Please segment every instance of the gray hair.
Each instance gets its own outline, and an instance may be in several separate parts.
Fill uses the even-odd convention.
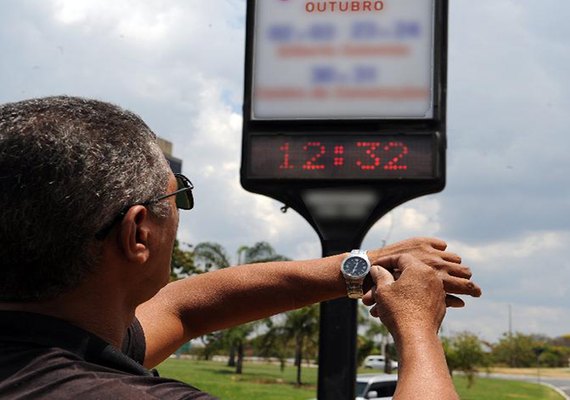
[[[138,116],[114,105],[94,100],[60,96],[25,101],[0,105],[0,301],[31,301],[52,298],[74,287],[86,277],[96,266],[101,243],[94,238],[97,232],[116,217],[125,207],[150,200],[166,192],[170,169],[156,142],[156,136]],[[151,212],[163,218],[168,210],[168,202],[158,202],[151,206]]]

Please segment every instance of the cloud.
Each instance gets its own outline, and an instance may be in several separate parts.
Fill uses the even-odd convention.
[[[449,309],[442,327],[442,335],[451,336],[459,332],[468,331],[477,334],[481,339],[491,342],[496,342],[503,334],[508,332],[510,327],[513,332],[520,332],[526,334],[541,334],[551,337],[558,337],[570,333],[570,326],[560,322],[569,320],[570,312],[566,306],[530,306],[518,304],[514,302],[498,302],[479,299],[475,301],[468,301],[465,309]]]
[[[277,250],[290,257],[304,257],[315,248],[316,241],[308,226],[302,227],[301,218],[292,211],[285,215],[278,210],[282,206],[273,200],[244,191],[239,184],[239,177],[241,142],[241,114],[236,113],[224,100],[222,83],[202,78],[196,94],[197,113],[188,122],[192,134],[178,140],[184,145],[176,147],[177,155],[185,160],[183,168],[195,183],[196,208],[187,216],[183,214],[181,226],[186,226],[186,219],[194,227],[190,230],[181,230],[182,241],[195,243],[202,241],[218,241],[232,251],[243,245],[250,245],[259,241],[268,241],[274,245]],[[299,238],[307,238],[313,245],[308,245],[303,241],[299,242]],[[320,256],[320,251],[310,255],[314,258]],[[299,246],[299,250],[291,251],[291,247]]]
[[[462,255],[465,264],[471,266],[475,279],[483,288],[483,296],[479,299],[467,299],[467,308],[449,313],[446,326],[456,331],[468,329],[485,335],[488,340],[492,340],[507,330],[508,306],[512,308],[513,329],[520,332],[545,334],[555,337],[570,332],[570,311],[567,300],[570,294],[570,263],[566,259],[570,234],[566,231],[531,232],[500,242],[495,241],[485,245],[476,245],[450,241],[450,248]]]
[[[570,142],[567,131],[570,102],[570,25],[566,23],[570,4],[562,0],[519,2],[508,0],[483,0],[475,2],[450,2],[447,181],[446,191],[404,203],[381,219],[368,234],[362,247],[372,248],[411,236],[440,236],[450,243],[450,250],[461,254],[485,292],[482,299],[467,299],[466,309],[449,311],[445,328],[451,331],[474,330],[493,340],[506,330],[506,312],[510,303],[516,330],[554,335],[570,332],[568,296],[570,272],[565,246],[570,240]],[[64,93],[110,100],[138,113],[156,133],[174,143],[174,155],[184,160],[184,170],[196,184],[196,209],[181,215],[179,238],[193,244],[206,240],[220,242],[232,253],[241,245],[268,239],[280,253],[299,259],[320,256],[319,239],[307,222],[295,212],[280,213],[281,203],[243,190],[239,184],[245,24],[245,0],[205,2],[170,0],[146,1],[124,0],[3,0],[0,5],[0,77],[0,102]]]
[[[442,197],[442,218],[446,221],[441,232],[446,236],[483,243],[507,238],[525,231],[567,230],[570,225],[570,180],[566,173],[570,168],[570,160],[567,156],[566,111],[570,105],[570,81],[565,71],[570,64],[570,48],[563,39],[569,32],[556,23],[551,30],[544,25],[547,18],[544,3],[536,4],[500,0],[479,2],[470,6],[454,3],[451,7],[449,80],[448,185]],[[549,1],[550,5],[568,10],[568,5],[559,1]]]

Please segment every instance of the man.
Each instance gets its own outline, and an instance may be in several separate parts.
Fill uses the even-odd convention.
[[[268,263],[234,267],[197,276],[168,284],[170,259],[178,222],[178,208],[192,209],[192,184],[185,177],[172,175],[150,129],[136,115],[104,102],[67,97],[53,97],[0,105],[0,203],[2,210],[0,233],[0,397],[14,399],[34,398],[63,399],[121,398],[130,399],[208,399],[212,397],[188,385],[160,377],[149,371],[191,338],[310,304],[347,295],[345,283],[339,267],[345,254],[316,260]],[[372,263],[388,268],[373,267],[367,287],[375,285],[363,300],[369,305],[378,303],[371,312],[383,318],[398,342],[402,356],[402,391],[404,397],[408,383],[419,381],[414,367],[424,350],[436,357],[428,362],[439,374],[444,368],[436,335],[447,305],[459,307],[464,303],[450,293],[480,296],[480,288],[470,280],[471,273],[458,256],[445,251],[446,243],[436,239],[413,239],[367,253]],[[422,345],[405,343],[416,331],[427,339]],[[434,380],[448,386],[450,380]]]

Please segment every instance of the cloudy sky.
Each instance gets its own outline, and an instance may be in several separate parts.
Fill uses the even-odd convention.
[[[453,0],[450,11],[448,107],[448,166],[446,191],[403,204],[378,222],[366,237],[363,248],[373,248],[412,236],[438,236],[449,242],[451,250],[460,253],[485,291],[482,299],[467,299],[466,309],[449,311],[444,327],[446,333],[468,330],[494,341],[508,329],[509,306],[512,310],[512,327],[516,331],[554,336],[570,333],[570,156],[569,119],[570,101],[570,26],[567,22],[570,6],[567,0]],[[245,0],[0,0],[0,103],[55,94],[79,95],[111,101],[139,113],[156,133],[173,143],[175,156],[184,159],[184,171],[196,185],[196,209],[182,216],[179,237],[184,242],[217,241],[233,252],[241,245],[268,239],[280,253],[296,258],[318,257],[321,252],[317,235],[296,212],[281,213],[279,202],[243,191],[239,183],[244,50]]]

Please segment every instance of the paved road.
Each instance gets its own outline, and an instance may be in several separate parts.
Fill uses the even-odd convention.
[[[557,388],[560,392],[565,394],[567,400],[570,400],[570,379],[566,378],[539,377],[536,375],[520,375],[498,374],[481,374],[481,376],[488,376],[493,378],[515,380],[520,380],[528,382],[537,383],[545,383]]]

